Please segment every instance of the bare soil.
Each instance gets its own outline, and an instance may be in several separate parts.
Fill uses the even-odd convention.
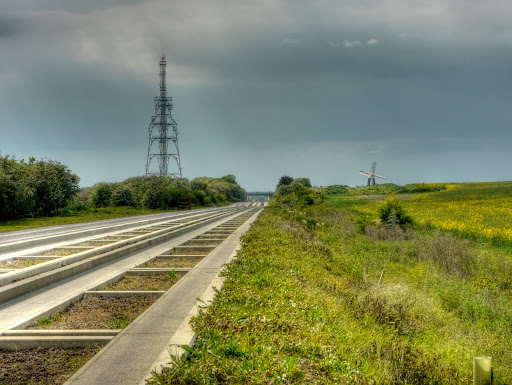
[[[201,235],[196,238],[198,239],[223,239],[227,238],[227,235],[218,234],[208,234],[204,235]]]
[[[16,259],[4,261],[0,262],[0,268],[17,269],[25,268],[34,265],[49,261],[50,259],[44,259],[28,258],[25,258],[21,259]]]
[[[42,322],[28,329],[117,329],[125,327],[134,320],[152,304],[157,300],[158,296],[131,296],[129,297],[86,297],[72,305],[63,313],[57,314],[51,318],[50,323]]]
[[[129,236],[108,236],[106,237],[101,238],[98,240],[111,241],[119,241],[129,239]]]
[[[14,352],[8,351],[0,351],[0,385],[19,385],[23,384],[30,385],[34,384],[43,385],[57,385],[64,384],[75,372],[95,355],[102,347],[97,345],[93,345],[85,348],[62,349],[62,348],[40,349],[42,348]]]
[[[142,231],[140,232],[130,232],[122,233],[122,235],[125,235],[133,237],[147,234],[153,231],[146,231],[142,232]]]
[[[136,274],[125,274],[123,279],[101,290],[126,291],[134,290],[138,291],[153,290],[169,290],[177,281],[183,277],[184,273],[179,273],[167,274],[164,272],[160,274],[150,274],[146,275]]]
[[[169,254],[174,255],[203,255],[205,256],[209,254],[211,250],[192,250],[176,248],[177,249],[171,250],[167,253]]]
[[[82,242],[75,245],[78,246],[92,246],[97,247],[106,245],[116,242],[114,241],[85,241],[87,242]]]
[[[46,256],[66,256],[74,254],[85,251],[88,249],[76,248],[71,248],[67,249],[59,248],[55,248],[57,249],[45,250],[47,251],[38,252],[31,255]]]
[[[181,257],[177,256],[178,257],[167,257],[157,258],[154,260],[146,263],[141,267],[149,268],[172,267],[193,267],[203,259],[204,259],[204,256],[193,256],[189,257],[185,256]]]
[[[190,246],[216,246],[223,242],[221,241],[201,240],[190,240],[183,244],[183,245]]]

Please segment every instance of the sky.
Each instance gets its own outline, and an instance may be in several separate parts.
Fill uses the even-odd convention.
[[[66,165],[81,178],[80,186],[90,186],[101,181],[114,182],[145,174],[148,146],[148,127],[154,111],[154,97],[159,95],[158,62],[163,51],[167,57],[167,94],[173,98],[173,116],[178,125],[180,156],[184,177],[236,175],[238,182],[249,191],[274,189],[281,176],[309,177],[314,186],[342,184],[353,186],[367,183],[359,171],[367,171],[377,161],[377,174],[385,176],[390,184],[511,180],[512,146],[512,3],[508,0],[197,0],[0,0],[0,154],[14,156],[18,159],[51,158]]]

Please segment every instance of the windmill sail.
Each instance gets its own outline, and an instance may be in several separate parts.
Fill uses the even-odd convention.
[[[372,162],[371,168],[368,172],[360,171],[360,174],[368,177],[367,185],[369,186],[373,186],[376,185],[375,178],[380,178],[385,180],[387,178],[386,177],[375,174],[376,168],[376,162]]]

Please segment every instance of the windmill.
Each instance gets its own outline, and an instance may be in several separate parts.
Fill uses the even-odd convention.
[[[369,186],[373,186],[377,183],[375,183],[375,179],[376,177],[379,178],[386,180],[386,177],[378,175],[375,174],[376,166],[376,162],[372,162],[371,169],[371,170],[367,172],[361,171],[360,172],[361,175],[364,175],[368,177],[368,180],[367,185]]]

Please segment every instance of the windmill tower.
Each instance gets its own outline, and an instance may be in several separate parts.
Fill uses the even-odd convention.
[[[368,186],[372,186],[376,185],[375,179],[376,177],[379,178],[386,180],[386,177],[375,174],[376,166],[376,162],[372,162],[371,169],[371,170],[367,172],[361,171],[360,172],[361,175],[364,175],[368,177],[368,181],[367,184]]]
[[[171,114],[171,111],[173,107],[172,98],[167,96],[166,83],[166,57],[163,53],[159,63],[160,69],[159,77],[160,83],[160,96],[155,98],[155,114],[152,118],[148,129],[149,135],[149,139],[146,169],[146,175],[155,174],[162,176],[177,176],[182,177],[182,171],[179,153],[177,124]],[[169,161],[172,157],[176,161],[177,169],[175,172],[168,172]],[[158,161],[158,172],[150,172],[150,166],[151,162],[155,157]],[[171,142],[171,148],[169,151],[169,142]]]

